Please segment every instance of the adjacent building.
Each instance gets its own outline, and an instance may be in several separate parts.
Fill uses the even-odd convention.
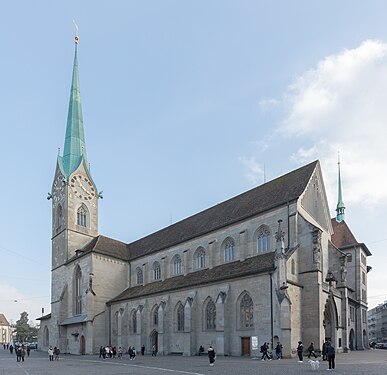
[[[86,151],[79,86],[77,48],[76,44],[70,101],[63,155],[58,155],[50,199],[52,203],[52,259],[51,314],[41,317],[39,345],[43,350],[49,345],[61,347],[62,352],[85,354],[98,352],[101,345],[146,347],[148,353],[154,346],[160,355],[176,353],[189,356],[197,354],[199,346],[213,345],[219,355],[255,355],[263,342],[282,342],[284,356],[292,356],[299,340],[314,343],[317,350],[327,338],[339,350],[367,348],[367,257],[371,255],[365,244],[357,242],[346,223],[339,176],[339,196],[336,218],[331,220],[320,163],[315,161],[129,244],[98,234],[98,204],[101,196],[90,172]]]
[[[0,344],[8,344],[12,342],[12,337],[13,329],[12,327],[6,318],[4,314],[0,313]]]
[[[387,343],[387,301],[383,302],[385,303],[380,304],[376,307],[368,311],[368,322],[369,342],[382,343]]]

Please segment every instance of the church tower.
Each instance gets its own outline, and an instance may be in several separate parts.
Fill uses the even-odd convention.
[[[340,159],[338,159],[338,201],[336,211],[336,221],[339,222],[344,221],[345,219],[345,206],[343,202],[342,195],[341,179],[340,166]]]
[[[64,147],[63,155],[58,155],[56,170],[51,192],[52,204],[52,266],[53,270],[63,265],[76,254],[76,250],[83,247],[98,235],[98,195],[96,186],[91,176],[87,158],[81,104],[77,53],[79,37],[75,36],[75,51],[71,89]]]

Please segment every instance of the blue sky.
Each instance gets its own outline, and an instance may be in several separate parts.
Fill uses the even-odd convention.
[[[260,184],[271,179],[316,159],[321,160],[332,217],[336,203],[337,151],[341,155],[344,201],[347,207],[346,220],[359,242],[365,242],[373,254],[368,260],[373,269],[369,275],[368,294],[370,308],[387,299],[387,276],[384,271],[387,236],[383,220],[387,205],[386,175],[387,101],[387,4],[383,1],[153,1],[65,1],[15,1],[2,4],[0,31],[2,48],[0,97],[1,120],[0,249],[0,311],[14,322],[25,309],[33,319],[40,315],[41,307],[50,312],[51,203],[45,199],[52,185],[58,147],[63,148],[74,51],[74,17],[79,26],[79,70],[87,152],[93,178],[104,197],[99,206],[99,233],[126,242],[130,242]]]

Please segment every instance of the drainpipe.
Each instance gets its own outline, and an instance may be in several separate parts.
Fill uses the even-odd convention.
[[[270,279],[270,310],[271,328],[271,348],[273,351],[273,296],[272,298],[273,290],[272,273],[269,273]]]

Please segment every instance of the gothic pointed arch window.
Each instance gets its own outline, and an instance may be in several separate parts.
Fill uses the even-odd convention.
[[[200,247],[196,250],[195,255],[196,265],[196,269],[201,269],[206,267],[206,256],[205,249],[202,247]]]
[[[143,272],[141,268],[139,266],[136,270],[136,281],[137,285],[142,285],[143,283]]]
[[[83,204],[78,208],[77,213],[77,224],[83,227],[88,227],[89,225],[89,213],[87,207]]]
[[[224,252],[224,261],[227,262],[233,261],[235,256],[235,250],[234,252],[235,246],[235,242],[232,237],[227,237],[224,242],[223,244]]]
[[[176,328],[178,332],[183,332],[184,330],[184,307],[179,301],[179,303],[176,310]]]
[[[74,277],[74,315],[78,315],[82,314],[82,272],[80,266],[78,265],[75,270]]]
[[[207,330],[215,330],[216,328],[216,306],[212,299],[210,299],[206,305],[205,315],[206,329]]]
[[[266,225],[262,225],[258,230],[256,239],[257,243],[257,252],[260,253],[267,252],[271,250],[271,235],[270,230]]]
[[[240,302],[240,324],[241,328],[250,328],[254,326],[253,319],[253,302],[249,294],[245,293],[241,299]]]
[[[151,317],[152,324],[155,326],[158,326],[158,309],[159,309],[158,305],[155,305],[152,310]]]
[[[178,275],[182,274],[182,261],[180,255],[176,254],[172,259],[172,264],[173,270],[172,268],[173,274],[174,275]]]
[[[132,334],[136,334],[137,332],[137,310],[135,309],[133,309],[130,316],[130,326],[131,330],[130,330]]]
[[[152,269],[153,267],[153,279],[156,280],[160,280],[161,278],[161,268],[159,262],[154,262]]]

